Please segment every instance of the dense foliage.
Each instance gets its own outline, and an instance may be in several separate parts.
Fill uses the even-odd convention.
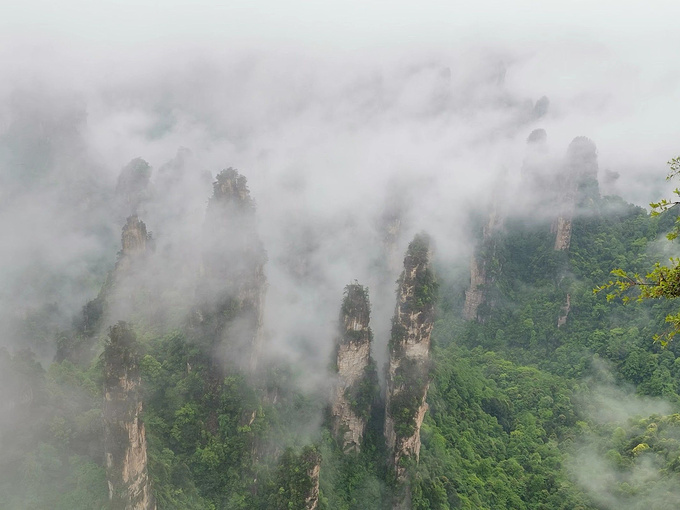
[[[433,338],[433,356],[419,465],[410,466],[409,488],[413,510],[466,508],[559,509],[670,507],[677,501],[680,418],[674,413],[680,398],[680,348],[675,341],[664,348],[651,340],[674,305],[662,299],[626,305],[591,292],[616,267],[631,273],[644,272],[660,256],[656,239],[674,226],[673,212],[655,217],[616,198],[591,199],[587,212],[575,219],[569,252],[555,252],[549,223],[510,217],[485,254],[494,282],[479,313],[481,321],[463,321],[461,314],[468,275],[466,266],[438,268],[440,298]],[[136,325],[152,488],[160,509],[299,509],[310,489],[310,474],[320,462],[320,508],[336,510],[389,508],[395,484],[386,466],[381,402],[374,403],[375,377],[364,387],[351,388],[352,400],[369,422],[360,453],[343,454],[324,424],[316,426],[326,403],[297,389],[304,372],[300,367],[277,365],[263,367],[261,378],[254,382],[234,369],[216,376],[208,345],[193,328],[162,332]],[[89,509],[108,507],[102,444],[102,409],[103,367],[99,356],[63,356],[53,363],[39,363],[29,351],[0,352],[1,400],[10,407],[0,412],[0,421],[12,412],[12,425],[3,427],[0,502],[7,509]],[[417,306],[431,303],[434,281],[427,272],[414,296]],[[89,326],[76,326],[59,338],[81,339],[90,334]],[[558,318],[566,311],[566,321],[558,328]],[[409,380],[406,364],[399,376]],[[616,388],[615,398],[604,399]]]

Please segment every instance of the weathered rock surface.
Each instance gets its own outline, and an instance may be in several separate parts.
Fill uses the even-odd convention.
[[[371,357],[372,332],[369,326],[370,314],[370,306],[367,289],[357,283],[346,287],[340,315],[339,335],[336,341],[336,363],[338,379],[331,408],[332,429],[336,439],[344,451],[360,450],[373,396],[373,390],[377,385],[375,367]]]
[[[126,323],[121,322],[110,329],[110,340],[106,347],[103,355],[104,367],[104,411],[106,475],[109,488],[109,497],[112,508],[128,510],[148,510],[157,508],[151,493],[148,472],[147,447],[144,425],[140,417],[142,411],[141,382],[134,334]]]
[[[566,324],[569,312],[571,308],[570,305],[570,294],[567,294],[565,304],[561,307],[559,316],[558,317],[557,326],[558,328]]]
[[[556,234],[554,249],[558,251],[567,251],[570,245],[572,230],[572,223],[576,208],[593,195],[599,195],[599,188],[597,178],[598,167],[596,145],[586,137],[577,137],[570,144],[567,151],[565,167],[558,178],[558,215],[553,225],[552,231]]]
[[[319,505],[319,481],[321,461],[321,457],[318,455],[313,459],[313,463],[306,473],[310,481],[311,488],[305,500],[305,510],[317,510]]]
[[[66,359],[76,363],[89,360],[93,354],[95,336],[101,331],[103,325],[114,323],[121,320],[130,320],[132,313],[137,308],[136,295],[143,285],[144,265],[149,248],[150,235],[147,231],[146,226],[135,214],[128,217],[121,236],[121,248],[115,267],[109,272],[105,281],[96,298],[88,302],[84,307],[77,327],[81,335],[62,337],[58,344],[55,359],[59,361]]]
[[[385,435],[389,457],[388,462],[400,482],[405,480],[407,459],[418,461],[420,449],[420,429],[427,409],[426,398],[429,386],[430,338],[433,326],[434,307],[437,290],[437,284],[430,266],[431,253],[429,237],[419,233],[409,245],[404,262],[404,270],[400,278],[390,344],[390,352],[387,376]]]
[[[488,288],[494,281],[493,271],[489,267],[495,255],[496,249],[495,235],[502,224],[503,218],[500,205],[501,201],[500,196],[503,186],[500,182],[493,195],[490,213],[483,229],[481,245],[472,256],[470,267],[470,285],[466,291],[463,316],[466,320],[480,320],[479,307],[487,301]]]

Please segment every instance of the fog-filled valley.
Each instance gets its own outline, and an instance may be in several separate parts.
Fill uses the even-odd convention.
[[[74,3],[45,25],[25,5],[0,24],[0,220],[0,505],[4,509],[602,509],[675,508],[680,500],[680,350],[677,339],[661,343],[677,304],[671,299],[629,300],[593,290],[612,280],[611,271],[644,275],[677,254],[677,240],[668,240],[679,212],[650,213],[648,203],[673,195],[665,162],[678,155],[675,118],[680,70],[670,57],[677,38],[661,13],[636,15],[593,10],[571,19],[564,7],[536,9],[532,17],[499,5],[481,25],[483,6],[463,11],[459,18],[438,2],[427,14],[397,3],[388,10],[355,6],[282,10],[262,1],[263,17],[250,7],[227,12],[206,4],[204,13],[171,3],[155,25],[149,4],[98,13]]]

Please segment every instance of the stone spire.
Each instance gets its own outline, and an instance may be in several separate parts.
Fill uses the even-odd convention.
[[[336,341],[336,363],[338,380],[331,409],[332,430],[336,439],[344,451],[360,450],[377,383],[377,376],[374,363],[370,355],[372,335],[369,325],[370,315],[370,306],[367,289],[357,283],[346,286],[340,315],[339,334]]]
[[[404,262],[404,270],[400,278],[397,294],[397,302],[389,347],[389,363],[387,377],[385,435],[389,458],[389,464],[396,474],[398,481],[406,480],[406,461],[418,462],[420,447],[420,430],[427,407],[426,398],[429,386],[430,338],[433,326],[434,310],[438,286],[431,267],[430,238],[425,234],[418,234],[409,245]]]
[[[110,339],[103,352],[104,372],[104,418],[106,473],[109,490],[109,498],[112,508],[124,510],[151,510],[156,508],[151,492],[148,471],[147,446],[144,424],[141,419],[142,407],[141,381],[136,339],[134,334],[127,323],[121,322],[110,328]]]

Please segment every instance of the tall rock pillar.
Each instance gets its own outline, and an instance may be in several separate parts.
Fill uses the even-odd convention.
[[[377,374],[370,352],[371,348],[372,334],[369,324],[370,316],[370,306],[367,289],[357,283],[346,286],[340,314],[339,335],[336,341],[336,363],[338,380],[331,408],[332,428],[334,435],[344,451],[360,450],[377,383]]]
[[[572,223],[576,207],[589,199],[599,195],[599,187],[597,177],[598,167],[596,146],[591,140],[585,137],[577,137],[570,144],[567,151],[565,167],[558,179],[559,195],[559,211],[553,227],[556,237],[554,247],[555,251],[567,251],[570,245],[572,230]]]
[[[120,322],[110,329],[110,339],[103,353],[104,369],[104,411],[106,472],[111,508],[117,510],[151,510],[156,508],[151,492],[148,472],[147,447],[144,425],[140,417],[142,411],[141,382],[135,336],[127,323]]]
[[[418,234],[409,245],[404,262],[404,270],[399,280],[396,307],[389,346],[389,362],[387,376],[385,435],[389,458],[388,462],[400,482],[406,480],[406,466],[408,459],[418,462],[420,447],[420,430],[427,407],[426,398],[429,386],[430,338],[433,326],[434,309],[438,286],[431,267],[430,239],[426,234]]]
[[[209,201],[204,228],[203,265],[201,280],[198,291],[199,307],[199,319],[208,343],[218,346],[225,361],[248,370],[254,370],[259,353],[262,335],[263,308],[266,285],[264,267],[267,257],[257,232],[254,202],[251,197],[245,178],[234,169],[230,168],[219,173],[213,185],[213,194]]]

